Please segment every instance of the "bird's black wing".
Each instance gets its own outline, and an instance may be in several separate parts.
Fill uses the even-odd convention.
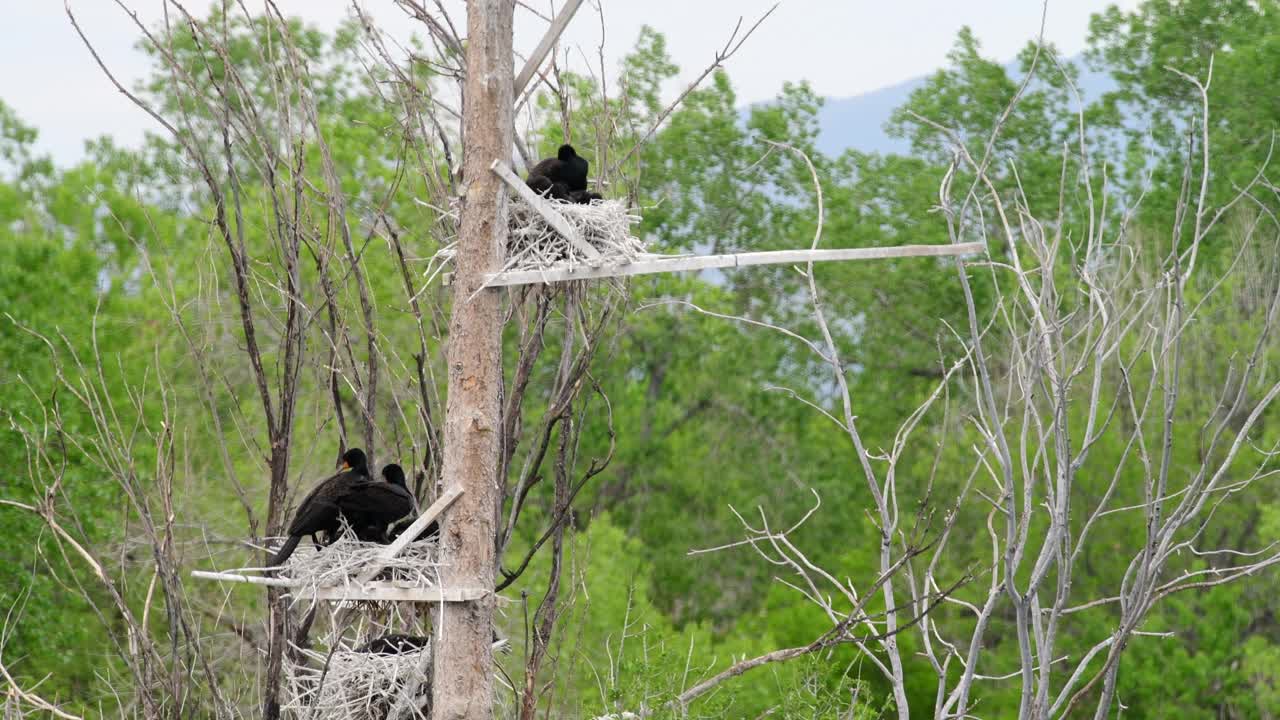
[[[336,498],[345,493],[350,485],[368,477],[353,470],[345,470],[329,477],[317,484],[307,495],[299,505],[292,524],[290,525],[289,534],[310,534],[336,526],[338,509],[335,503]]]
[[[561,178],[562,168],[564,164],[560,159],[552,157],[544,159],[535,164],[528,172],[528,177],[531,182],[536,177],[544,177],[556,182],[562,182]]]
[[[567,201],[571,199],[571,194],[566,185],[561,182],[554,182],[550,179],[544,176],[531,176],[526,182],[527,186],[537,194],[546,197],[557,200]]]
[[[299,508],[289,529],[289,535],[307,535],[334,528],[338,525],[339,506],[331,499],[322,495],[310,497]]]
[[[364,522],[385,524],[399,519],[410,513],[413,508],[413,498],[406,488],[382,481],[369,480],[353,483],[349,488],[337,501],[338,506],[351,523],[356,524]]]
[[[591,201],[603,199],[601,195],[594,192],[584,190],[582,191],[573,191],[568,194],[568,199],[575,204],[590,204]]]

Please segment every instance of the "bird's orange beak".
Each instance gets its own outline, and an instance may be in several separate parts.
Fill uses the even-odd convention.
[[[344,470],[349,470],[351,467],[349,463],[345,461],[341,461],[339,465],[339,469]]]

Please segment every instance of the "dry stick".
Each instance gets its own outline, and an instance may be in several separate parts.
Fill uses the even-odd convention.
[[[432,16],[422,4],[411,0],[395,0],[397,4],[406,10],[407,14],[425,24],[433,37],[439,40],[453,52],[460,56],[464,51],[463,45],[456,32],[447,13],[441,12],[448,27],[442,24]]]
[[[521,436],[523,400],[537,360],[545,346],[543,336],[550,314],[550,293],[541,293],[534,299],[535,313],[532,322],[521,330],[527,337],[523,340],[510,387],[505,391],[507,398],[503,420],[503,447],[500,463],[499,477],[502,484],[502,496],[507,498],[510,488],[509,469]],[[508,538],[504,532],[499,548],[505,547]]]
[[[520,97],[523,90],[557,42],[581,4],[583,0],[569,0],[556,16],[550,27],[515,79],[513,86],[513,97]]]
[[[838,625],[806,645],[781,649],[739,661],[717,674],[696,684],[665,704],[662,708],[684,710],[689,703],[727,681],[761,665],[785,661],[841,644],[850,643],[865,650],[866,644],[872,641],[883,640],[902,632],[915,625],[965,581],[963,580],[944,591],[937,593],[932,602],[925,610],[897,629],[876,635],[863,637],[847,637],[841,634],[856,621],[857,609]],[[634,713],[626,712],[601,716],[594,720],[642,720],[652,715],[657,709],[647,708]],[[888,576],[882,576],[878,582],[883,582]],[[870,592],[863,602],[872,597]]]
[[[560,592],[564,541],[565,523],[557,521],[547,590],[534,615],[535,626],[532,646],[526,651],[525,674],[525,683],[520,710],[520,720],[535,720],[539,695],[535,692],[537,675],[541,664],[547,653],[554,627],[560,615],[556,607]],[[554,463],[555,483],[555,507],[562,513],[573,499],[569,496],[568,458],[573,425],[572,418],[566,418],[566,431],[560,433],[558,453]]]
[[[53,716],[67,720],[84,720],[81,716],[74,715],[64,711],[35,693],[24,690],[11,675],[4,664],[0,661],[0,673],[9,685],[9,690],[6,694],[10,698],[17,698]],[[6,707],[5,717],[10,717],[10,709]]]
[[[578,231],[561,215],[550,206],[548,202],[537,195],[522,181],[515,175],[507,165],[500,160],[494,160],[490,167],[491,171],[511,188],[576,249],[591,260],[598,260],[601,254],[593,247],[584,241]]]
[[[417,370],[419,401],[419,410],[423,423],[426,427],[427,445],[427,457],[424,467],[433,481],[440,461],[439,434],[432,411],[433,404],[428,394],[425,375],[428,352],[424,317],[419,300],[414,292],[408,264],[399,232],[384,217],[383,222],[400,270],[401,277],[415,324],[419,341],[418,352],[413,354]]]
[[[299,581],[287,578],[263,577],[233,573],[192,570],[190,574],[193,578],[244,583],[273,587],[295,588],[301,586]]]
[[[143,677],[144,673],[138,666],[138,662],[145,662],[149,659],[158,663],[160,659],[151,641],[143,632],[140,624],[116,584],[107,574],[106,570],[95,556],[82,544],[74,539],[69,532],[56,521],[51,505],[45,504],[38,506],[11,500],[0,499],[0,505],[12,507],[30,512],[38,516],[55,535],[65,560],[70,564],[70,558],[66,552],[64,544],[70,546],[74,551],[89,567],[111,599],[121,619],[125,622],[132,653],[125,653],[124,659],[136,677]],[[149,693],[144,693],[140,696],[150,712],[158,714],[159,710],[155,705],[155,698]]]
[[[607,421],[607,431],[609,438],[609,447],[604,457],[593,459],[589,467],[584,474],[570,490],[566,503],[557,513],[547,529],[528,551],[518,567],[513,571],[507,571],[499,564],[499,570],[504,578],[496,585],[495,592],[499,592],[515,582],[526,569],[537,552],[546,541],[567,518],[573,502],[580,490],[593,478],[605,470],[611,463],[617,447],[617,434],[614,426],[612,407],[607,396],[601,390],[598,384],[593,381],[593,389],[604,399]],[[569,376],[580,378],[586,373],[585,368],[590,359],[590,355],[583,354]],[[512,515],[502,547],[503,551],[514,529],[514,523],[518,521],[518,509]],[[591,338],[586,347],[593,348],[598,343],[598,338]],[[525,496],[521,494],[512,501],[516,504],[522,504]],[[570,403],[576,395],[577,390],[567,390]],[[549,430],[544,436],[543,453],[549,434]],[[526,485],[523,492],[527,494],[531,485]]]
[[[528,494],[543,478],[537,471],[547,453],[554,430],[563,421],[571,416],[571,405],[577,397],[584,379],[589,379],[588,368],[612,310],[607,308],[601,315],[593,330],[585,339],[583,350],[577,355],[565,377],[569,380],[561,385],[555,400],[543,414],[537,444],[525,460],[524,466],[518,474],[519,480],[512,494],[511,508],[505,527],[500,533],[499,554],[506,550],[524,506]],[[607,398],[596,383],[591,384],[604,400],[606,406],[610,448],[603,462],[593,460],[591,467],[577,488],[604,469],[611,461],[615,448],[616,439],[612,419],[612,410]],[[524,569],[558,522],[564,519],[564,513],[558,515],[542,538],[534,544],[517,571],[511,574],[500,568],[504,578],[495,588],[500,591],[512,583]],[[519,417],[521,404],[511,406],[514,417]],[[518,396],[513,393],[512,398],[523,402],[524,391],[521,387]],[[502,495],[506,497],[508,488],[504,482]],[[563,355],[562,362],[569,356]],[[517,430],[521,427],[515,424]]]

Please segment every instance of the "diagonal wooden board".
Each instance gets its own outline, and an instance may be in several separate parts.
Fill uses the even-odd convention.
[[[569,0],[553,20],[551,25],[534,51],[528,58],[522,69],[515,78],[513,84],[513,96],[518,98],[552,49],[576,12],[583,0]]]

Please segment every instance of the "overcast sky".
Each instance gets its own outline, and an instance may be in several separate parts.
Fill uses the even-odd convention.
[[[784,81],[808,80],[818,93],[835,98],[856,95],[927,73],[941,66],[959,28],[967,24],[975,30],[987,55],[1006,61],[1039,32],[1043,7],[1041,0],[785,0],[727,66],[742,105],[774,97]],[[4,20],[0,35],[0,98],[40,132],[40,146],[62,164],[80,157],[84,139],[110,133],[126,144],[136,143],[153,122],[113,89],[75,35],[59,0],[0,0]],[[632,46],[642,25],[649,24],[664,34],[683,78],[672,83],[672,95],[708,64],[742,15],[747,25],[771,6],[775,0],[587,0],[564,37],[572,63],[594,62],[603,29],[609,68]],[[147,73],[147,60],[132,47],[139,34],[114,0],[69,0],[72,10],[110,68],[131,83]],[[1069,56],[1083,49],[1090,14],[1114,3],[1107,0],[1049,0],[1045,36]],[[348,15],[351,0],[277,0],[282,10],[328,30]],[[360,0],[366,11],[394,36],[405,38],[416,28],[390,0]],[[547,24],[529,10],[517,7],[516,50],[527,54],[537,43]],[[158,20],[163,0],[122,0],[148,22]],[[462,31],[465,25],[461,0],[447,0]],[[549,8],[550,0],[527,0],[530,7]],[[255,10],[263,0],[244,0],[245,5]],[[1134,7],[1138,0],[1118,0],[1121,7]],[[202,0],[187,0],[185,7],[199,8]]]

